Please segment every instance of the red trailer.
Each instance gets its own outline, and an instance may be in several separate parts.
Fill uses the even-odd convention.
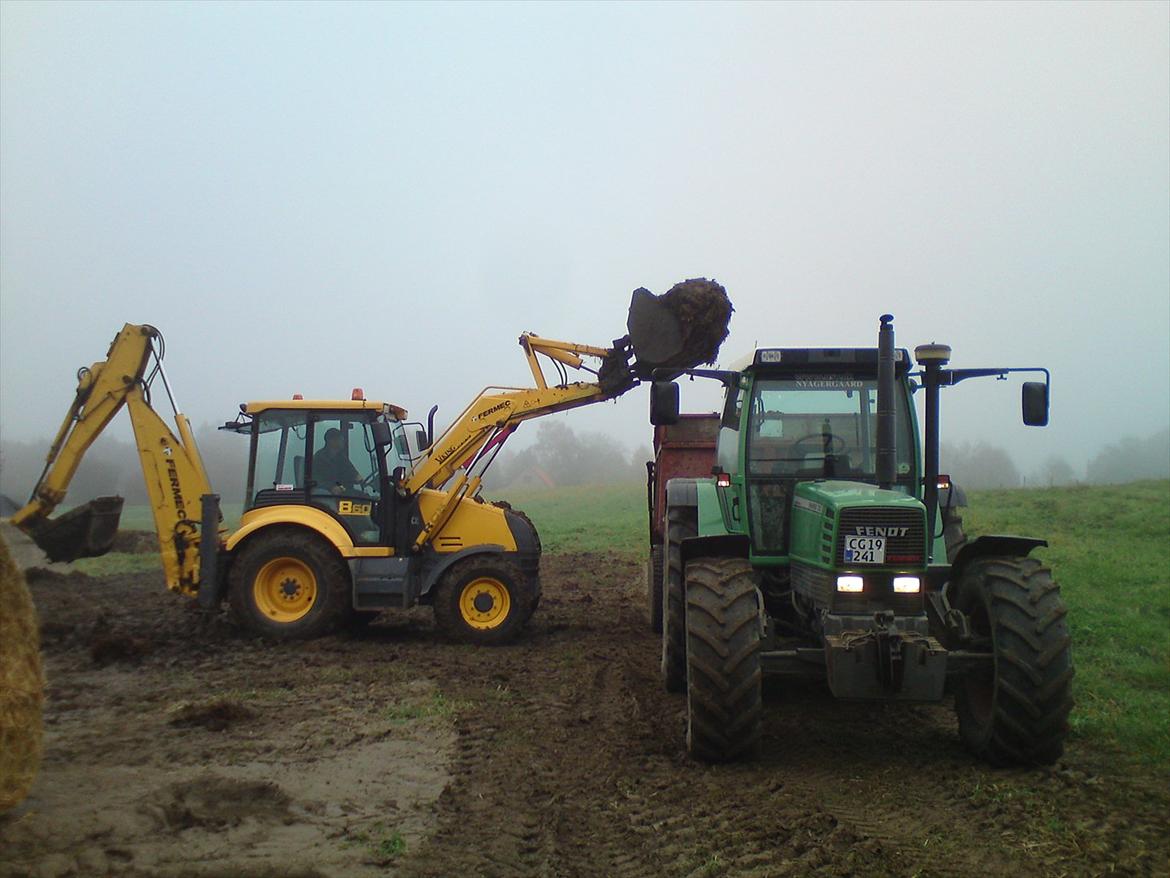
[[[647,462],[648,479],[647,494],[649,517],[649,555],[646,572],[646,582],[651,628],[657,632],[662,631],[663,599],[663,549],[665,525],[666,485],[671,478],[710,477],[715,460],[716,439],[719,426],[719,416],[715,413],[702,414],[681,414],[678,423],[668,426],[656,426],[654,430],[654,446],[655,460]]]

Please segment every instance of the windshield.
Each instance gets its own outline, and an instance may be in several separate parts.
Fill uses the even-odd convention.
[[[755,382],[748,419],[747,463],[749,476],[772,476],[814,479],[822,477],[876,482],[876,442],[877,378],[838,374],[808,375],[785,379],[760,379]],[[904,385],[898,384],[895,389],[895,408],[897,445],[896,472],[899,481],[911,481],[914,469],[914,449]]]

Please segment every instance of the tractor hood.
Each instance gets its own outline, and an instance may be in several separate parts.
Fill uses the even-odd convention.
[[[793,559],[821,568],[842,569],[862,566],[877,569],[914,569],[926,566],[927,542],[925,508],[920,501],[899,491],[885,490],[866,483],[827,480],[801,483],[795,487],[791,524],[791,555]],[[859,548],[873,554],[858,553]]]

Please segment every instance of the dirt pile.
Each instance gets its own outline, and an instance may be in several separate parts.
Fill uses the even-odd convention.
[[[39,638],[35,611],[24,578],[10,556],[7,544],[0,537],[0,812],[7,810],[23,800],[32,784],[41,758],[43,685]]]

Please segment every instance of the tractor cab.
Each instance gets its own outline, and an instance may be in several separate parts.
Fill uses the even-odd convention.
[[[729,383],[717,446],[719,472],[746,497],[746,514],[754,555],[789,555],[790,515],[798,483],[817,481],[836,481],[878,484],[877,349],[760,349],[737,365],[738,378]],[[901,349],[895,355],[894,423],[897,436],[894,489],[913,496],[920,476],[908,380],[909,355]]]
[[[392,493],[393,486],[412,470],[413,458],[404,422],[406,410],[390,404],[362,399],[357,391],[354,399],[333,401],[295,399],[246,403],[241,406],[241,417],[230,427],[250,436],[251,441],[244,511],[244,524],[250,514],[270,506],[304,505],[324,511],[344,529],[355,546],[385,545],[390,535],[383,499]]]

